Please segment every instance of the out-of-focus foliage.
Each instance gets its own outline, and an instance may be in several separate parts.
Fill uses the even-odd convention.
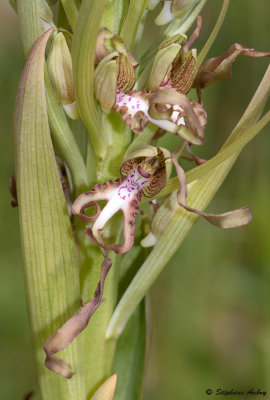
[[[206,388],[242,389],[259,388],[270,391],[266,381],[270,371],[270,332],[268,319],[270,298],[269,275],[270,265],[269,200],[270,196],[269,173],[270,136],[262,132],[243,152],[209,209],[213,211],[241,207],[244,201],[252,206],[254,220],[249,226],[230,231],[217,230],[201,220],[158,280],[151,292],[152,304],[152,342],[145,388],[145,400],[183,399],[190,400],[203,398]],[[11,208],[8,190],[8,180],[13,171],[12,134],[12,115],[17,85],[24,61],[20,45],[16,17],[6,0],[0,3],[0,152],[0,170],[1,238],[0,321],[1,365],[0,378],[1,398],[8,400],[20,399],[29,391],[35,388],[35,374],[26,309],[20,248],[17,210]],[[233,80],[212,85],[204,93],[204,106],[208,113],[209,122],[206,131],[206,145],[199,149],[201,157],[208,158],[215,153],[246,107],[266,69],[268,59],[257,60],[242,58],[233,65]],[[219,55],[235,42],[264,51],[269,51],[269,25],[268,0],[262,0],[258,3],[251,0],[232,1],[220,34],[211,50],[209,57]],[[201,37],[195,46],[200,48],[215,22],[218,10],[210,0],[203,13],[203,27]]]

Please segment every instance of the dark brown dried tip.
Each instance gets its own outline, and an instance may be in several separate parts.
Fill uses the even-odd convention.
[[[105,279],[111,267],[112,262],[108,256],[108,252],[104,249],[104,256],[105,258],[101,267],[100,276],[100,280],[95,291],[93,298],[87,303],[72,317],[48,339],[43,346],[46,356],[45,364],[47,368],[59,375],[68,379],[72,377],[74,373],[71,370],[71,366],[65,361],[53,355],[62,350],[68,346],[87,326],[91,317],[102,301]]]
[[[9,180],[9,191],[11,195],[13,198],[12,202],[11,200],[11,205],[13,208],[18,207],[18,201],[17,196],[16,183],[15,174],[12,174]]]
[[[23,400],[29,400],[33,397],[34,393],[33,389],[32,391],[30,391],[24,396]]]

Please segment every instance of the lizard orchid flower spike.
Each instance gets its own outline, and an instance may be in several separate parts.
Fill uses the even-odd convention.
[[[109,181],[102,185],[95,185],[93,189],[80,195],[73,204],[72,209],[73,214],[86,222],[93,222],[93,225],[86,228],[86,233],[90,240],[94,241],[106,250],[112,250],[118,253],[125,253],[130,250],[134,242],[135,219],[139,211],[139,206],[142,195],[150,198],[153,197],[163,189],[171,170],[170,153],[165,149],[148,146],[131,154],[129,159],[122,164],[120,170],[122,177],[114,182]],[[110,218],[121,210],[124,218],[123,227],[123,234],[124,240],[123,244],[105,244],[101,234]],[[85,214],[85,209],[95,206],[97,210],[96,214],[90,217]],[[98,202],[106,200],[107,204],[101,209]]]

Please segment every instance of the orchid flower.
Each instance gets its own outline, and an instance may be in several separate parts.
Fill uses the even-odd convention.
[[[88,226],[86,229],[87,236],[106,250],[113,250],[117,253],[124,253],[130,250],[134,242],[135,219],[139,211],[139,206],[142,195],[149,197],[153,197],[162,190],[166,183],[167,177],[170,173],[170,164],[169,153],[166,149],[149,146],[138,151],[129,159],[122,164],[120,171],[122,178],[116,180],[115,182],[109,181],[102,185],[95,185],[93,189],[80,195],[73,204],[72,209],[73,214],[79,217],[86,222],[93,222],[92,227]],[[101,233],[112,216],[121,210],[124,218],[123,227],[124,244],[104,244]],[[95,206],[97,210],[96,214],[90,217],[85,214],[84,209]],[[107,203],[102,210],[97,202],[105,200]]]

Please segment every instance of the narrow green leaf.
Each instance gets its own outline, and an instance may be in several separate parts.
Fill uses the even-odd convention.
[[[78,309],[80,300],[78,265],[76,259],[70,224],[62,188],[59,177],[50,135],[46,106],[44,80],[44,65],[45,49],[51,30],[49,30],[38,39],[30,53],[20,82],[16,102],[14,121],[15,145],[15,166],[17,185],[22,246],[26,287],[35,355],[42,398],[50,399],[71,398],[85,400],[84,388],[82,379],[83,375],[79,372],[71,381],[66,381],[47,370],[44,365],[45,355],[42,346],[46,339]],[[63,357],[73,365],[76,371],[80,371],[80,341],[76,341],[71,347],[63,352]]]
[[[117,375],[118,379],[114,400],[136,400],[141,399],[142,391],[143,378],[145,363],[146,339],[146,326],[145,301],[142,301],[137,307],[126,326],[124,331],[117,343],[115,356],[113,370]]]

